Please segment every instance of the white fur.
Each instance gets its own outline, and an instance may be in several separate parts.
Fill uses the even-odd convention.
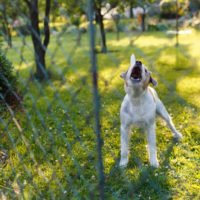
[[[181,133],[177,131],[166,109],[154,89],[148,86],[145,88],[143,88],[145,80],[150,77],[150,72],[144,70],[146,69],[144,65],[142,65],[142,79],[140,83],[136,83],[132,82],[130,78],[132,70],[135,64],[136,60],[134,55],[132,55],[130,61],[130,66],[127,72],[122,74],[121,76],[125,81],[125,88],[126,94],[123,101],[121,105],[120,113],[121,127],[120,126],[121,134],[121,153],[120,166],[125,167],[128,163],[128,153],[129,135],[131,127],[134,126],[140,127],[144,129],[147,135],[148,149],[149,155],[150,165],[154,167],[158,167],[159,163],[157,159],[156,142],[156,136],[155,129],[156,125],[155,120],[157,114],[164,119],[172,132],[174,137],[178,139],[182,137]]]
[[[136,60],[135,56],[136,55],[132,54],[130,60],[131,67],[132,66],[135,64]]]

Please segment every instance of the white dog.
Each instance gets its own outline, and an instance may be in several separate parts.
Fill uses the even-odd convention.
[[[135,57],[133,54],[131,57],[130,66],[127,72],[122,73],[121,76],[125,82],[125,89],[126,95],[122,103],[120,111],[121,128],[121,153],[120,166],[125,167],[128,163],[128,151],[129,135],[132,125],[139,127],[144,129],[147,134],[148,149],[149,155],[150,165],[154,167],[158,167],[159,163],[157,159],[156,143],[155,124],[155,119],[157,114],[164,119],[171,130],[174,137],[178,139],[182,138],[182,134],[177,131],[168,113],[163,104],[159,98],[155,90],[147,85],[151,82],[154,86],[158,84],[151,76],[151,74],[144,65],[140,61],[136,61]]]

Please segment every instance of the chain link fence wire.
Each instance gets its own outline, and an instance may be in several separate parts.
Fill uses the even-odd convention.
[[[138,30],[134,30],[138,23],[136,19],[119,19],[116,34],[113,19],[104,20],[107,40],[107,54],[101,53],[100,27],[95,22],[95,11],[94,1],[88,0],[84,7],[85,13],[82,24],[77,26],[71,24],[63,6],[67,2],[51,1],[51,11],[56,13],[57,21],[50,15],[50,44],[42,47],[46,53],[46,67],[44,80],[39,79],[36,75],[36,63],[37,55],[34,50],[31,35],[33,31],[38,40],[45,37],[45,28],[42,22],[45,17],[44,5],[50,1],[0,1],[2,24],[0,30],[1,53],[4,57],[1,62],[0,81],[6,85],[6,92],[0,87],[0,132],[1,136],[0,145],[0,199],[173,199],[175,194],[170,184],[171,176],[179,186],[187,176],[179,176],[175,174],[181,169],[181,161],[184,167],[185,160],[178,160],[178,150],[181,158],[185,156],[185,149],[197,156],[199,147],[198,136],[194,136],[190,141],[191,134],[199,135],[200,131],[197,127],[199,105],[198,89],[192,91],[194,98],[189,97],[191,92],[184,91],[190,88],[187,77],[194,81],[199,81],[195,74],[200,69],[196,54],[191,53],[191,48],[197,49],[196,41],[200,33],[193,30],[194,40],[185,40],[186,36],[179,36],[179,46],[176,48],[176,35],[171,35],[159,32],[142,32]],[[120,79],[120,73],[128,69],[130,54],[135,53],[137,58],[147,65],[159,83],[157,90],[172,116],[178,129],[180,129],[188,140],[185,144],[179,145],[171,140],[170,134],[161,121],[158,121],[158,156],[162,167],[156,171],[149,167],[144,137],[138,130],[133,130],[133,135],[130,142],[130,161],[127,169],[123,170],[118,167],[120,151],[119,114],[120,105],[124,97],[123,83]],[[27,3],[39,3],[39,10],[43,10],[39,16],[40,21],[39,26],[41,35],[37,35],[31,22]],[[2,67],[4,63],[11,61],[11,74],[15,75],[16,79],[9,76]],[[196,171],[198,164],[198,159],[194,159],[188,155],[191,163]],[[184,197],[197,197],[197,193],[187,192]],[[197,148],[192,150],[188,143],[192,143]],[[146,23],[154,23],[149,16]],[[167,132],[165,137],[161,132]],[[196,120],[192,124],[192,118]],[[179,166],[177,169],[173,165]]]

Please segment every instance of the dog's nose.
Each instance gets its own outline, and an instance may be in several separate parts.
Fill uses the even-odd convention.
[[[142,62],[140,61],[136,61],[136,66],[141,66],[142,64]]]

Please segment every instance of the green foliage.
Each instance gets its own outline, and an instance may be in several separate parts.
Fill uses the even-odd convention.
[[[86,2],[82,0],[64,0],[66,1],[61,1],[62,4],[68,14],[68,16],[75,15],[79,15],[84,14],[85,11],[87,7],[87,2]]]
[[[168,26],[167,25],[163,23],[164,24],[161,23],[157,23],[159,24],[148,24],[148,31],[164,31],[168,30]]]
[[[17,81],[16,77],[13,72],[13,65],[11,63],[2,52],[1,48],[0,50],[0,94],[5,97],[7,94],[8,96],[16,89],[16,85]]]
[[[178,17],[183,16],[186,12],[188,8],[188,1],[178,0],[178,10],[177,12],[176,1],[172,0],[163,0],[161,3],[161,17],[169,19],[172,18],[176,18],[176,15],[178,15]]]
[[[200,10],[200,0],[190,0],[189,2],[189,6],[191,11],[196,11]]]

